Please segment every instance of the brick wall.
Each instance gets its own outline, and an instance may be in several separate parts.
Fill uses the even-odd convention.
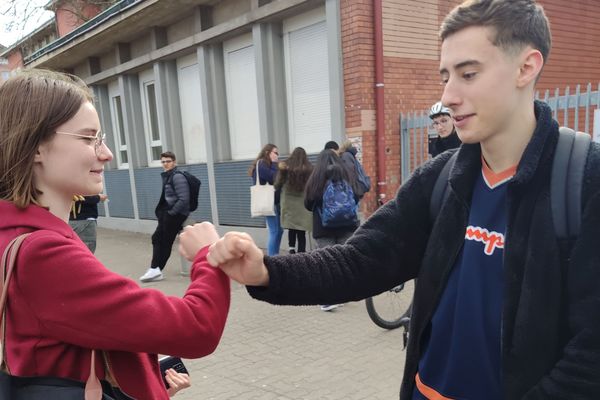
[[[55,11],[58,36],[62,37],[69,33],[100,12],[101,8],[99,6],[92,4],[86,4],[85,1],[72,0],[70,1],[60,2]]]
[[[461,1],[455,0],[383,0],[384,18],[384,51],[386,178],[385,192],[388,199],[393,196],[400,183],[400,152],[399,113],[426,109],[441,96],[442,88],[439,83],[439,41],[436,35],[440,24],[447,13]],[[374,122],[370,123],[368,117],[375,114],[373,9],[371,0],[341,0],[342,38],[346,123],[346,134],[351,137],[362,136],[364,167],[375,183],[377,149]],[[595,0],[580,0],[576,2],[565,2],[561,0],[539,0],[546,10],[553,33],[553,47],[550,58],[538,85],[539,90],[561,88],[562,95],[565,86],[570,85],[572,94],[576,84],[586,85],[592,81],[595,90],[600,79],[600,31],[597,27],[597,22],[600,18],[600,8]],[[376,208],[375,186],[363,202],[363,211],[369,214]]]
[[[8,67],[11,71],[12,70],[24,67],[23,66],[23,59],[21,53],[18,49],[13,49],[8,55],[7,57],[8,61]]]

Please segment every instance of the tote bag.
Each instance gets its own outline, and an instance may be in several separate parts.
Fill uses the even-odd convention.
[[[256,165],[255,169],[256,173],[256,184],[250,187],[251,203],[251,217],[271,216],[275,216],[274,205],[275,193],[274,186],[270,184],[261,185],[259,177],[259,167],[260,159]]]

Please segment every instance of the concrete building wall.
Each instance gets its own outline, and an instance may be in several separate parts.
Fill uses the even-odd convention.
[[[152,50],[152,44],[150,32],[146,31],[143,35],[130,42],[130,48],[131,58],[135,59],[136,58],[144,55],[148,53]]]
[[[213,12],[212,17],[214,25],[217,25],[228,21],[250,11],[251,7],[251,0],[224,0],[217,3],[213,8]]]
[[[195,33],[195,17],[196,16],[192,15],[187,18],[181,20],[169,26],[166,31],[168,43],[172,43],[185,38],[191,36]]]
[[[118,64],[115,50],[114,50],[107,52],[99,56],[100,62],[100,66],[101,70],[105,70],[114,67]]]

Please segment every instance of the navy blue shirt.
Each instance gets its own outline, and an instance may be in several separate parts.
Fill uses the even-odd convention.
[[[434,395],[454,399],[475,399],[498,400],[503,399],[501,368],[501,321],[503,302],[503,259],[506,225],[506,193],[507,183],[514,174],[516,167],[495,175],[485,165],[474,187],[470,214],[463,247],[450,274],[447,284],[425,335],[424,348],[420,362],[413,399],[425,399]]]

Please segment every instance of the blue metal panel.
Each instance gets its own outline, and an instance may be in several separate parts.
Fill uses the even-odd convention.
[[[113,217],[134,218],[134,215],[129,175],[129,170],[111,170],[104,173],[106,186],[106,192],[110,200],[108,204],[110,216]]]
[[[265,227],[265,222],[264,217],[256,218],[251,218],[250,213],[250,188],[252,181],[246,172],[252,161],[246,160],[244,161],[216,163],[214,166],[216,186],[216,193],[218,209],[219,221],[221,225]]]
[[[164,170],[159,167],[157,168],[144,168],[134,170],[134,174],[136,186],[138,210],[140,219],[149,219],[156,220],[155,209],[160,197],[162,189],[162,179],[160,174]]]

